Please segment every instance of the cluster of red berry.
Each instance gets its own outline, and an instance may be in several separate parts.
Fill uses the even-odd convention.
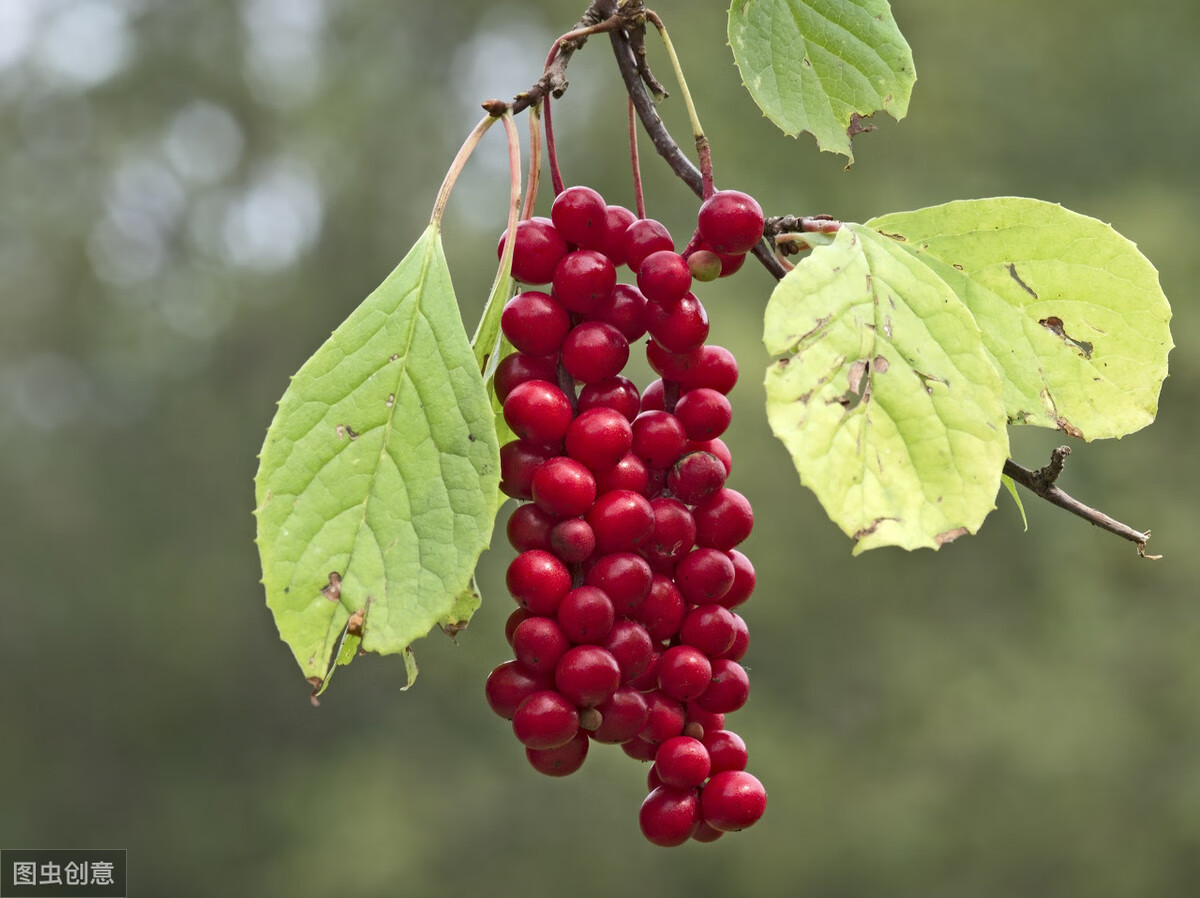
[[[732,460],[721,435],[732,421],[727,395],[737,381],[737,365],[729,350],[708,344],[709,318],[690,285],[734,272],[763,234],[763,211],[753,199],[737,191],[717,191],[700,208],[697,234],[684,257],[663,225],[609,204],[591,188],[577,186],[559,193],[548,218],[533,218],[517,225],[512,272],[523,285],[553,287],[516,294],[502,310],[502,331],[516,350],[499,363],[494,382],[505,420],[517,438],[501,448],[502,490],[522,503],[509,518],[506,535],[518,554],[507,569],[506,584],[517,604],[506,630],[515,657],[492,670],[485,687],[489,705],[511,723],[534,769],[550,776],[569,775],[582,766],[591,742],[618,743],[630,757],[653,762],[639,822],[647,839],[660,846],[712,840],[758,821],[767,800],[762,784],[748,772],[744,740],[725,727],[725,714],[741,707],[748,697],[748,676],[739,662],[749,645],[746,622],[732,610],[748,599],[755,585],[754,567],[736,547],[750,534],[754,518],[745,496],[725,486]],[[649,365],[661,376],[642,392],[623,374],[631,344],[647,335]],[[636,286],[616,283],[621,264],[636,274]]]

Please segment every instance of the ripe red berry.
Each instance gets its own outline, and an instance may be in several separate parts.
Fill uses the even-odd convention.
[[[650,637],[645,628],[635,621],[623,618],[614,623],[603,645],[617,661],[621,672],[621,683],[628,683],[640,676],[649,667],[653,652],[653,645]]]
[[[599,245],[591,247],[601,252],[609,258],[615,266],[623,265],[626,259],[624,245],[624,238],[629,226],[637,220],[636,215],[627,208],[617,205],[608,205],[606,211],[606,232],[603,240]]]
[[[723,190],[715,193],[702,204],[698,214],[698,228],[703,239],[711,248],[721,253],[736,254],[749,252],[762,239],[765,221],[761,206],[750,195],[734,190]]]
[[[510,544],[518,553],[533,549],[551,550],[550,535],[555,524],[555,518],[533,503],[528,503],[515,508],[506,524],[506,534]]]
[[[557,614],[557,621],[566,637],[573,644],[603,645],[614,626],[615,614],[612,602],[604,592],[596,587],[585,585],[572,590],[562,599]]]
[[[564,307],[548,294],[536,291],[526,291],[511,298],[504,306],[501,316],[501,327],[504,334],[517,350],[535,356],[546,356],[557,352],[570,329],[569,315]]]
[[[589,524],[581,518],[575,517],[555,523],[548,533],[548,549],[566,564],[577,564],[585,561],[593,555],[595,548],[595,536]]]
[[[687,441],[686,433],[682,424],[676,417],[664,411],[652,411],[642,412],[632,423],[632,451],[650,467],[664,469],[675,463],[679,458]]]
[[[595,706],[605,701],[616,691],[620,684],[620,670],[616,659],[602,647],[593,645],[578,645],[568,650],[559,660],[555,673],[555,689],[577,707]]]
[[[649,473],[644,463],[632,453],[628,453],[611,468],[596,472],[597,485],[599,494],[623,489],[646,495],[649,487]]]
[[[639,811],[639,823],[644,836],[653,844],[664,847],[680,846],[689,840],[701,823],[700,805],[695,791],[675,789],[665,785],[652,790],[643,802]]]
[[[643,625],[653,640],[671,639],[675,636],[686,614],[686,603],[679,589],[671,578],[660,574],[654,574],[648,593],[636,612],[637,618]]]
[[[553,383],[557,377],[557,356],[533,356],[518,352],[512,352],[499,362],[493,378],[494,391],[499,401],[503,403],[513,388],[522,383],[532,380],[541,380]]]
[[[569,253],[559,263],[553,275],[553,292],[556,299],[568,310],[582,314],[592,314],[607,302],[616,284],[616,272],[611,260],[596,251],[584,249]]]
[[[708,388],[697,388],[685,392],[679,399],[673,412],[683,425],[689,440],[704,440],[715,439],[725,432],[732,420],[732,409],[729,401],[723,394]]]
[[[743,553],[733,548],[728,554],[734,566],[735,575],[734,582],[730,589],[721,599],[719,603],[725,607],[731,609],[743,603],[752,595],[756,581],[755,569],[749,559]]]
[[[588,467],[593,472],[606,470],[617,464],[632,448],[632,429],[629,421],[618,410],[602,407],[581,411],[569,427],[565,439],[567,455]]]
[[[566,744],[554,749],[543,749],[525,748],[526,756],[532,767],[542,774],[555,777],[567,776],[579,770],[586,759],[590,742],[587,732],[581,730]]]
[[[709,320],[705,308],[693,293],[687,292],[675,303],[649,303],[646,314],[647,329],[655,341],[671,352],[686,352],[697,348],[703,344],[709,335]]]
[[[607,301],[600,305],[592,315],[595,319],[604,321],[615,326],[630,343],[640,339],[646,332],[650,305],[640,290],[633,286],[625,284],[617,284]]]
[[[674,242],[665,226],[652,219],[641,219],[632,223],[625,232],[623,245],[626,265],[634,272],[638,272],[643,260],[652,253],[659,251],[674,251]]]
[[[555,446],[561,443],[573,418],[570,402],[562,390],[552,383],[534,380],[520,384],[511,391],[503,403],[503,412],[506,423],[518,437],[536,445]]]
[[[646,356],[651,368],[665,380],[675,381],[685,386],[689,386],[689,379],[693,368],[701,363],[706,346],[702,346],[682,353],[673,353],[652,339],[646,343]]]
[[[579,391],[578,408],[580,414],[591,409],[599,407],[611,408],[621,413],[631,423],[641,411],[639,393],[636,386],[627,378],[620,375],[594,383],[587,384]]]
[[[567,335],[562,345],[561,354],[562,365],[572,377],[585,383],[595,383],[617,376],[624,367],[629,357],[629,343],[617,328],[607,322],[587,321],[574,327]]]
[[[571,588],[571,575],[565,564],[551,553],[536,549],[521,553],[510,562],[506,574],[506,586],[517,603],[537,615],[554,616],[562,599]]]
[[[667,488],[677,499],[688,505],[694,505],[715,491],[723,487],[727,476],[725,467],[717,456],[709,452],[693,451],[683,454],[669,471],[667,477]]]
[[[596,498],[596,485],[594,477],[585,465],[569,457],[558,457],[547,460],[534,475],[531,488],[534,502],[550,514],[560,518],[572,518],[581,515],[591,507]]]
[[[679,636],[683,644],[693,646],[710,658],[719,657],[733,645],[736,629],[734,614],[719,604],[706,604],[697,606],[690,611],[682,623]]]
[[[638,737],[636,737],[621,743],[622,751],[628,756],[636,760],[643,761],[653,761],[657,750],[657,745],[646,741]]]
[[[552,676],[559,659],[572,646],[568,636],[553,618],[538,616],[533,616],[520,623],[514,631],[512,643],[515,659],[527,670],[547,677]]]
[[[709,547],[702,547],[691,551],[678,562],[675,569],[675,580],[682,595],[690,604],[703,604],[716,603],[731,588],[734,578],[734,570],[732,562],[725,552]]]
[[[718,713],[729,713],[737,710],[745,704],[749,694],[749,680],[745,670],[739,663],[725,659],[713,659],[711,663],[713,673],[711,682],[703,694],[694,700],[699,707]]]
[[[600,496],[585,515],[595,534],[597,551],[603,554],[631,551],[653,532],[654,520],[653,510],[648,500],[640,494],[626,490],[615,490]]]
[[[687,261],[679,254],[669,250],[662,250],[650,254],[642,260],[637,273],[637,285],[650,303],[671,304],[677,302],[691,289],[692,276]]]
[[[602,724],[590,734],[595,741],[605,743],[623,743],[635,738],[645,725],[649,714],[649,710],[645,697],[635,689],[628,687],[620,687],[606,701],[596,706],[602,717]]]
[[[563,190],[553,201],[550,217],[555,227],[567,242],[591,249],[598,249],[605,239],[607,232],[607,207],[603,198],[596,190],[585,186],[574,186]]]
[[[485,686],[485,696],[490,708],[500,717],[511,720],[517,709],[525,699],[536,692],[548,689],[551,685],[548,678],[525,669],[515,660],[509,660],[497,666],[488,676]]]
[[[678,372],[674,377],[686,389],[706,387],[727,395],[737,383],[738,375],[738,367],[734,356],[727,348],[711,344],[707,344],[682,358],[661,359],[660,364],[671,367]],[[653,367],[656,361],[650,358],[650,352],[648,347],[647,355]],[[655,366],[656,372],[664,373]]]
[[[659,688],[664,694],[681,702],[685,702],[698,698],[708,688],[712,674],[712,667],[709,659],[701,650],[689,645],[676,645],[664,650],[658,666],[658,676]]]
[[[513,440],[503,446],[500,451],[501,477],[500,489],[507,495],[516,499],[532,499],[532,481],[538,469],[548,460],[556,456],[555,450],[523,440]]]
[[[534,693],[524,700],[513,715],[512,722],[515,736],[525,747],[537,749],[553,749],[566,744],[579,732],[579,718],[577,710],[561,695],[551,689]]]
[[[732,661],[740,662],[748,650],[750,638],[748,626],[745,621],[740,615],[733,613],[735,635],[731,646],[721,654],[720,658]]]
[[[585,584],[601,588],[610,598],[618,615],[627,616],[645,600],[651,588],[653,574],[649,565],[643,558],[630,552],[619,552],[599,557],[585,575]]]
[[[712,776],[701,792],[700,800],[703,820],[715,829],[728,832],[741,830],[753,824],[763,816],[766,804],[766,792],[760,781],[748,772],[728,770]]]
[[[517,238],[513,253],[512,277],[526,284],[537,285],[550,283],[559,262],[567,255],[568,249],[567,243],[548,218],[536,218],[517,223]],[[502,255],[507,235],[506,231],[501,236],[497,249],[497,259]]]
[[[697,527],[696,545],[715,548],[725,551],[732,549],[749,536],[753,528],[753,514],[749,501],[739,492],[726,487],[712,493],[695,506],[692,511]]]
[[[685,736],[679,736],[664,741],[659,747],[655,757],[655,768],[659,779],[663,785],[681,789],[689,789],[700,786],[709,775],[711,763],[708,750],[700,740]]]
[[[661,743],[673,737],[681,735],[685,724],[686,710],[683,704],[657,691],[647,693],[646,699],[649,711],[647,722],[640,734],[640,738],[651,743]]]
[[[709,753],[712,775],[729,770],[744,770],[748,762],[748,752],[745,742],[736,732],[720,729],[706,732],[702,741]]]
[[[644,542],[642,549],[650,561],[667,561],[674,563],[693,548],[695,536],[695,525],[691,514],[683,503],[676,499],[664,497],[660,497],[650,501],[654,519],[654,525],[650,538]]]

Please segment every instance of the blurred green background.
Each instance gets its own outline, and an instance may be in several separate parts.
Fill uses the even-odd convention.
[[[1191,293],[1200,273],[1194,224],[1200,219],[1200,7],[1192,0],[896,4],[920,74],[908,120],[857,138],[855,166],[777,132],[745,95],[725,44],[723,4],[660,0],[714,148],[718,181],[762,197],[769,213],[829,212],[851,221],[962,197],[1036,195],[1113,223],[1155,262],[1175,310],[1175,350],[1156,426],[1118,442],[1076,447],[1062,485],[1134,526],[1152,529],[1160,562],[1140,561],[1132,546],[1028,497],[1029,532],[1006,495],[980,534],[936,552],[880,551],[858,558],[797,480],[762,414],[760,318],[772,281],[758,266],[702,291],[720,341],[741,359],[733,484],[756,503],[757,529],[747,546],[760,580],[750,604],[752,699],[733,719],[771,796],[766,818],[750,832],[667,852],[644,843],[636,823],[646,772],[617,750],[596,751],[579,775],[557,782],[537,776],[481,696],[485,673],[506,656],[503,526],[481,567],[485,605],[455,645],[439,633],[415,645],[422,677],[407,694],[399,659],[362,658],[339,674],[317,710],[262,601],[251,514],[256,453],[287,378],[395,263],[424,227],[439,178],[488,96],[509,97],[536,79],[549,42],[578,18],[584,0],[431,3],[389,0],[0,0],[0,602],[0,846],[129,848],[131,895],[815,895],[825,898],[1185,896],[1200,893],[1200,560],[1196,547],[1200,321]],[[577,54],[555,119],[565,177],[631,205],[620,83],[604,38]],[[491,280],[508,187],[499,128],[467,170],[447,213],[447,249],[470,328]],[[697,201],[642,144],[650,213],[683,235],[692,227]],[[1061,440],[1043,431],[1014,433],[1015,458],[1036,467]],[[677,93],[663,108],[676,135],[688,134]],[[671,74],[656,40],[650,56],[664,82]]]

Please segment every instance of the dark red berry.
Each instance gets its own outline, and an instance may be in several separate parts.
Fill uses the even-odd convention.
[[[572,377],[585,383],[595,383],[617,376],[624,367],[629,357],[629,343],[618,329],[607,322],[587,321],[573,327],[562,343],[561,356],[562,365]]]
[[[627,453],[617,464],[606,470],[595,472],[599,494],[620,490],[629,490],[646,496],[649,483],[649,474],[644,462],[631,453]]]
[[[641,761],[653,761],[657,750],[657,745],[646,741],[640,738],[636,737],[621,743],[622,751],[631,758]]]
[[[751,250],[763,236],[765,220],[761,206],[750,195],[734,190],[723,190],[715,193],[702,204],[697,217],[698,228],[705,243],[718,252],[732,254],[745,253]]]
[[[566,564],[577,564],[585,561],[593,555],[595,548],[595,536],[590,526],[582,518],[569,518],[553,525],[548,534],[548,548]]]
[[[536,471],[532,483],[532,494],[535,503],[549,513],[559,518],[568,518],[580,516],[591,507],[596,498],[596,483],[589,469],[581,463],[569,457],[557,457],[548,460]]]
[[[649,711],[646,725],[641,732],[640,738],[653,743],[661,743],[673,737],[681,735],[685,724],[686,709],[680,702],[656,691],[647,694],[646,698]]]
[[[735,574],[732,562],[725,552],[709,547],[701,547],[690,552],[677,563],[675,570],[675,580],[681,593],[687,602],[693,604],[703,604],[716,603],[732,586]]]
[[[708,688],[712,674],[711,660],[700,650],[690,645],[677,645],[664,650],[658,666],[658,676],[659,688],[664,694],[681,702],[686,702],[697,698]]]
[[[601,407],[581,411],[569,427],[565,439],[567,454],[594,472],[608,469],[614,466],[632,449],[632,429],[629,421],[616,409]]]
[[[727,395],[737,383],[738,375],[738,366],[732,353],[724,347],[711,344],[706,344],[681,358],[677,357],[660,360],[663,367],[670,367],[676,374],[664,375],[680,381],[685,390],[706,387]],[[647,349],[647,356],[655,370],[662,373]]]
[[[728,832],[741,830],[753,824],[763,816],[766,804],[766,792],[760,781],[746,771],[721,771],[712,776],[701,792],[700,800],[703,820],[716,830]]]
[[[749,502],[740,492],[725,487],[709,495],[692,509],[697,528],[696,545],[715,548],[725,551],[732,549],[749,536],[753,527],[753,513]]]
[[[625,263],[624,237],[628,227],[637,220],[636,215],[627,208],[617,205],[609,205],[606,210],[606,230],[604,238],[600,245],[592,247],[603,253],[613,262],[614,266],[619,266]]]
[[[687,441],[686,433],[682,424],[676,417],[664,411],[652,411],[642,412],[632,423],[632,451],[650,467],[664,469],[675,463],[679,458]]]
[[[533,503],[528,503],[515,508],[506,524],[506,534],[511,546],[519,553],[532,549],[551,550],[550,535],[556,519]]]
[[[744,770],[748,762],[748,752],[744,741],[736,732],[720,729],[706,732],[702,740],[704,745],[708,751],[711,763],[711,775],[730,770]]]
[[[693,646],[710,658],[722,656],[733,644],[736,631],[734,616],[730,611],[718,604],[707,604],[698,606],[689,611],[681,626],[679,636],[683,644]]]
[[[678,500],[692,506],[725,485],[727,474],[726,469],[719,458],[710,452],[694,451],[684,453],[667,473],[667,488]]]
[[[687,352],[703,345],[709,334],[709,321],[705,308],[693,293],[687,292],[675,303],[650,303],[646,313],[646,326],[653,339],[671,352]]]
[[[552,617],[534,616],[520,623],[514,632],[512,643],[515,658],[525,669],[547,677],[552,676],[559,659],[572,646],[568,636]]]
[[[564,634],[573,644],[603,645],[614,627],[615,614],[612,602],[600,588],[585,585],[572,590],[564,597],[558,609],[557,620]]]
[[[500,717],[511,720],[520,704],[532,694],[550,688],[551,683],[548,678],[536,674],[523,668],[516,660],[509,660],[499,665],[489,674],[485,686],[485,696],[490,708]]]
[[[601,588],[610,598],[618,615],[627,616],[645,600],[651,588],[653,574],[648,563],[643,558],[630,552],[619,552],[599,557],[585,575],[585,583]]]
[[[623,284],[617,284],[607,301],[598,307],[593,314],[593,318],[613,324],[630,343],[638,340],[646,333],[648,325],[649,304],[643,294],[634,286]]]
[[[542,465],[548,460],[557,456],[555,450],[523,440],[513,440],[503,446],[500,451],[501,477],[500,489],[507,495],[516,499],[531,499],[533,478]]]
[[[512,271],[513,278],[526,284],[537,285],[550,283],[558,264],[568,252],[568,245],[549,219],[535,218],[517,223],[517,239],[514,248]],[[506,231],[501,236],[497,249],[497,259],[502,255],[507,235]]]
[[[514,351],[499,362],[493,378],[493,387],[498,400],[503,403],[513,388],[522,383],[533,380],[541,380],[553,383],[557,377],[557,356],[532,356]]]
[[[669,561],[673,563],[686,554],[693,548],[695,536],[695,525],[690,512],[682,502],[674,498],[661,497],[650,500],[654,519],[654,526],[650,537],[643,546],[643,550],[650,561]]]
[[[597,552],[605,554],[631,551],[652,533],[654,522],[653,510],[648,500],[640,494],[626,490],[615,490],[600,496],[585,515],[595,534]]]
[[[584,186],[574,186],[564,190],[555,197],[551,210],[551,220],[558,231],[567,242],[591,249],[598,249],[607,235],[607,207],[602,196],[594,189]]]
[[[620,686],[620,669],[616,660],[606,649],[593,645],[580,645],[568,650],[559,661],[555,673],[555,686],[559,693],[578,707],[594,706],[606,701]]]
[[[565,564],[551,553],[536,549],[523,552],[510,562],[506,574],[506,586],[517,603],[537,615],[554,616],[562,599],[571,588],[571,575]]]
[[[686,614],[686,603],[679,589],[670,577],[656,573],[652,579],[648,593],[637,610],[637,616],[653,640],[666,640],[675,636]]]
[[[503,404],[503,412],[506,423],[518,437],[536,445],[555,446],[561,443],[573,418],[570,401],[556,385],[545,381],[533,380],[520,384],[509,393]]]
[[[745,670],[739,663],[725,659],[712,659],[712,679],[708,687],[702,695],[694,700],[699,707],[718,713],[729,713],[737,710],[745,704],[749,694],[749,680]]]
[[[638,287],[650,303],[673,304],[682,298],[691,288],[692,276],[686,260],[679,254],[669,250],[653,252],[644,258],[638,269],[637,276]]]
[[[639,811],[639,823],[644,836],[653,844],[664,847],[680,846],[689,840],[696,831],[702,821],[699,802],[695,791],[676,789],[663,785],[649,793]]]
[[[514,733],[519,742],[529,748],[540,749],[552,749],[567,744],[579,731],[579,717],[576,708],[563,696],[551,689],[534,693],[524,700],[514,714],[512,720]]]
[[[731,646],[718,657],[723,659],[740,662],[748,650],[750,638],[748,626],[745,621],[740,615],[733,613],[735,635]]]
[[[673,412],[683,425],[689,440],[703,441],[716,438],[725,432],[732,420],[732,409],[729,401],[723,394],[708,388],[697,388],[685,392],[679,399]]]
[[[650,637],[644,627],[634,621],[625,618],[615,621],[603,645],[617,661],[621,672],[621,683],[628,683],[640,676],[649,667],[653,653],[653,645]]]
[[[689,789],[700,786],[709,776],[711,765],[708,750],[700,740],[685,736],[679,736],[664,741],[659,747],[655,757],[655,767],[659,779],[663,785],[681,789]]]
[[[642,393],[641,402],[641,411],[661,411],[665,410],[665,388],[663,380],[660,378],[651,382]]]
[[[700,364],[707,345],[680,353],[673,353],[652,339],[646,343],[646,358],[652,369],[664,379],[678,382],[682,385],[688,385],[688,380],[694,367]]]
[[[557,352],[570,329],[569,315],[564,307],[548,294],[536,291],[526,291],[515,296],[506,303],[501,314],[501,328],[508,340],[518,351],[536,356],[546,356]]]
[[[586,759],[589,746],[588,734],[581,730],[565,745],[552,749],[540,749],[526,748],[526,757],[533,768],[544,775],[559,777],[570,775],[581,768]]]
[[[623,247],[625,251],[625,261],[629,268],[636,273],[647,256],[658,251],[674,251],[674,242],[665,226],[652,219],[641,219],[632,223],[625,232]]]
[[[584,249],[567,254],[558,265],[553,276],[553,295],[567,310],[583,314],[592,314],[607,302],[616,284],[616,272],[612,262],[607,257],[596,251]]]
[[[637,388],[628,378],[619,375],[598,382],[585,385],[579,392],[578,409],[580,413],[599,407],[611,408],[621,413],[631,423],[641,411],[639,394]]]
[[[690,441],[684,449],[689,452],[694,451],[707,452],[716,456],[722,462],[727,478],[732,472],[732,456],[728,447],[721,438],[716,438],[708,441]]]
[[[734,582],[730,589],[721,599],[719,603],[725,607],[731,609],[743,603],[752,595],[756,581],[755,569],[749,559],[739,551],[733,548],[728,554],[734,566],[735,575]]]
[[[629,686],[617,689],[609,699],[595,707],[602,717],[602,724],[590,734],[594,740],[604,743],[623,743],[635,738],[644,727],[650,713],[644,695]]]
[[[506,640],[511,647],[516,628],[525,620],[535,616],[526,609],[518,607],[512,611],[506,620],[505,629]]]

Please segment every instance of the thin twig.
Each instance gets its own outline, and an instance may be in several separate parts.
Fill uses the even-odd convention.
[[[1151,533],[1138,531],[1075,499],[1057,486],[1055,482],[1063,470],[1066,456],[1070,454],[1070,447],[1062,446],[1054,450],[1049,465],[1035,471],[1027,469],[1010,460],[1005,460],[1003,472],[1009,477],[1043,499],[1088,521],[1094,525],[1134,543],[1140,556],[1152,559],[1162,558],[1157,555],[1147,555],[1145,549]]]

